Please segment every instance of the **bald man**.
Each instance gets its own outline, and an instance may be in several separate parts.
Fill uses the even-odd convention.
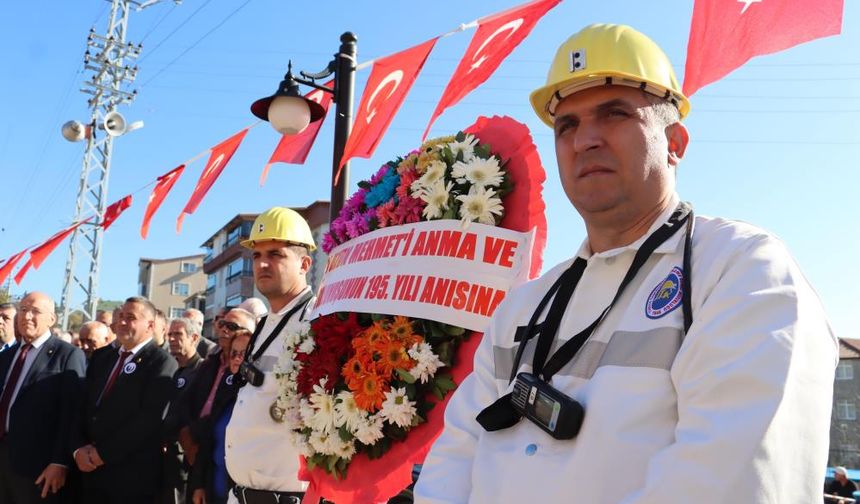
[[[20,341],[14,350],[0,353],[0,379],[3,385],[0,395],[0,502],[14,504],[59,502],[62,497],[68,469],[73,462],[69,451],[70,431],[73,421],[75,401],[79,399],[85,367],[85,358],[82,351],[52,335],[50,329],[56,321],[55,306],[51,298],[39,291],[27,295],[19,304],[16,316],[16,331]]]
[[[114,336],[107,325],[101,322],[95,321],[91,321],[84,324],[80,330],[79,336],[81,347],[87,358],[89,360],[95,350],[106,346],[114,341]]]

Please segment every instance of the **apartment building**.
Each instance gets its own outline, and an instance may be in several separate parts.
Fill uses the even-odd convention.
[[[204,253],[167,259],[139,258],[139,295],[146,297],[169,318],[180,317],[186,306],[186,300],[201,292],[205,291],[206,285],[206,279],[203,269]]]

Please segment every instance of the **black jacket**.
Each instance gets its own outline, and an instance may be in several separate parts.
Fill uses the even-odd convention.
[[[93,354],[87,371],[83,406],[77,432],[72,445],[73,451],[92,442],[105,464],[92,472],[82,474],[83,487],[103,490],[112,494],[133,493],[144,488],[155,491],[161,474],[162,420],[165,409],[174,391],[172,377],[177,368],[177,362],[168,354],[151,341],[134,355],[116,380],[109,395],[98,404],[99,398],[119,356],[118,350],[111,346],[100,349]]]
[[[79,402],[86,362],[84,352],[52,335],[40,349],[27,374],[21,378],[23,382],[9,413],[9,429],[6,439],[14,469],[22,475],[33,480],[51,463],[73,466],[73,462],[68,447],[75,414],[75,406]],[[17,345],[0,354],[0,394],[5,386],[5,380],[19,349]]]

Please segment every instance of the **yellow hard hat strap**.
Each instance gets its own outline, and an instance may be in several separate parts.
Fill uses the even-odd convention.
[[[573,94],[593,87],[615,85],[621,85],[640,89],[650,94],[666,100],[673,104],[676,107],[680,109],[681,98],[670,90],[654,85],[648,82],[637,80],[619,76],[599,76],[590,79],[578,80],[574,83],[570,84],[555,91],[546,106],[546,110],[550,116],[554,117],[557,106],[564,98]]]

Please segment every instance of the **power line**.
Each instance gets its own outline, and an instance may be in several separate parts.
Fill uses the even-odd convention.
[[[173,8],[169,9],[170,10],[165,9],[159,18],[141,39],[141,40],[138,42],[142,44],[161,24],[168,16],[176,10],[177,4],[174,3]]]
[[[154,48],[143,55],[138,61],[138,65],[140,64],[153,54],[169,39],[183,27],[193,18],[207,5],[211,2],[211,0],[207,0],[202,4],[188,17],[159,42],[158,42]]]
[[[221,27],[230,19],[247,5],[249,4],[251,0],[246,0],[244,3],[234,10],[225,18],[202,36],[197,41],[182,52],[172,60],[165,66],[161,68],[158,72],[140,86],[140,88],[143,88],[163,73],[182,57],[196,47],[196,45],[203,41],[207,37]]]

